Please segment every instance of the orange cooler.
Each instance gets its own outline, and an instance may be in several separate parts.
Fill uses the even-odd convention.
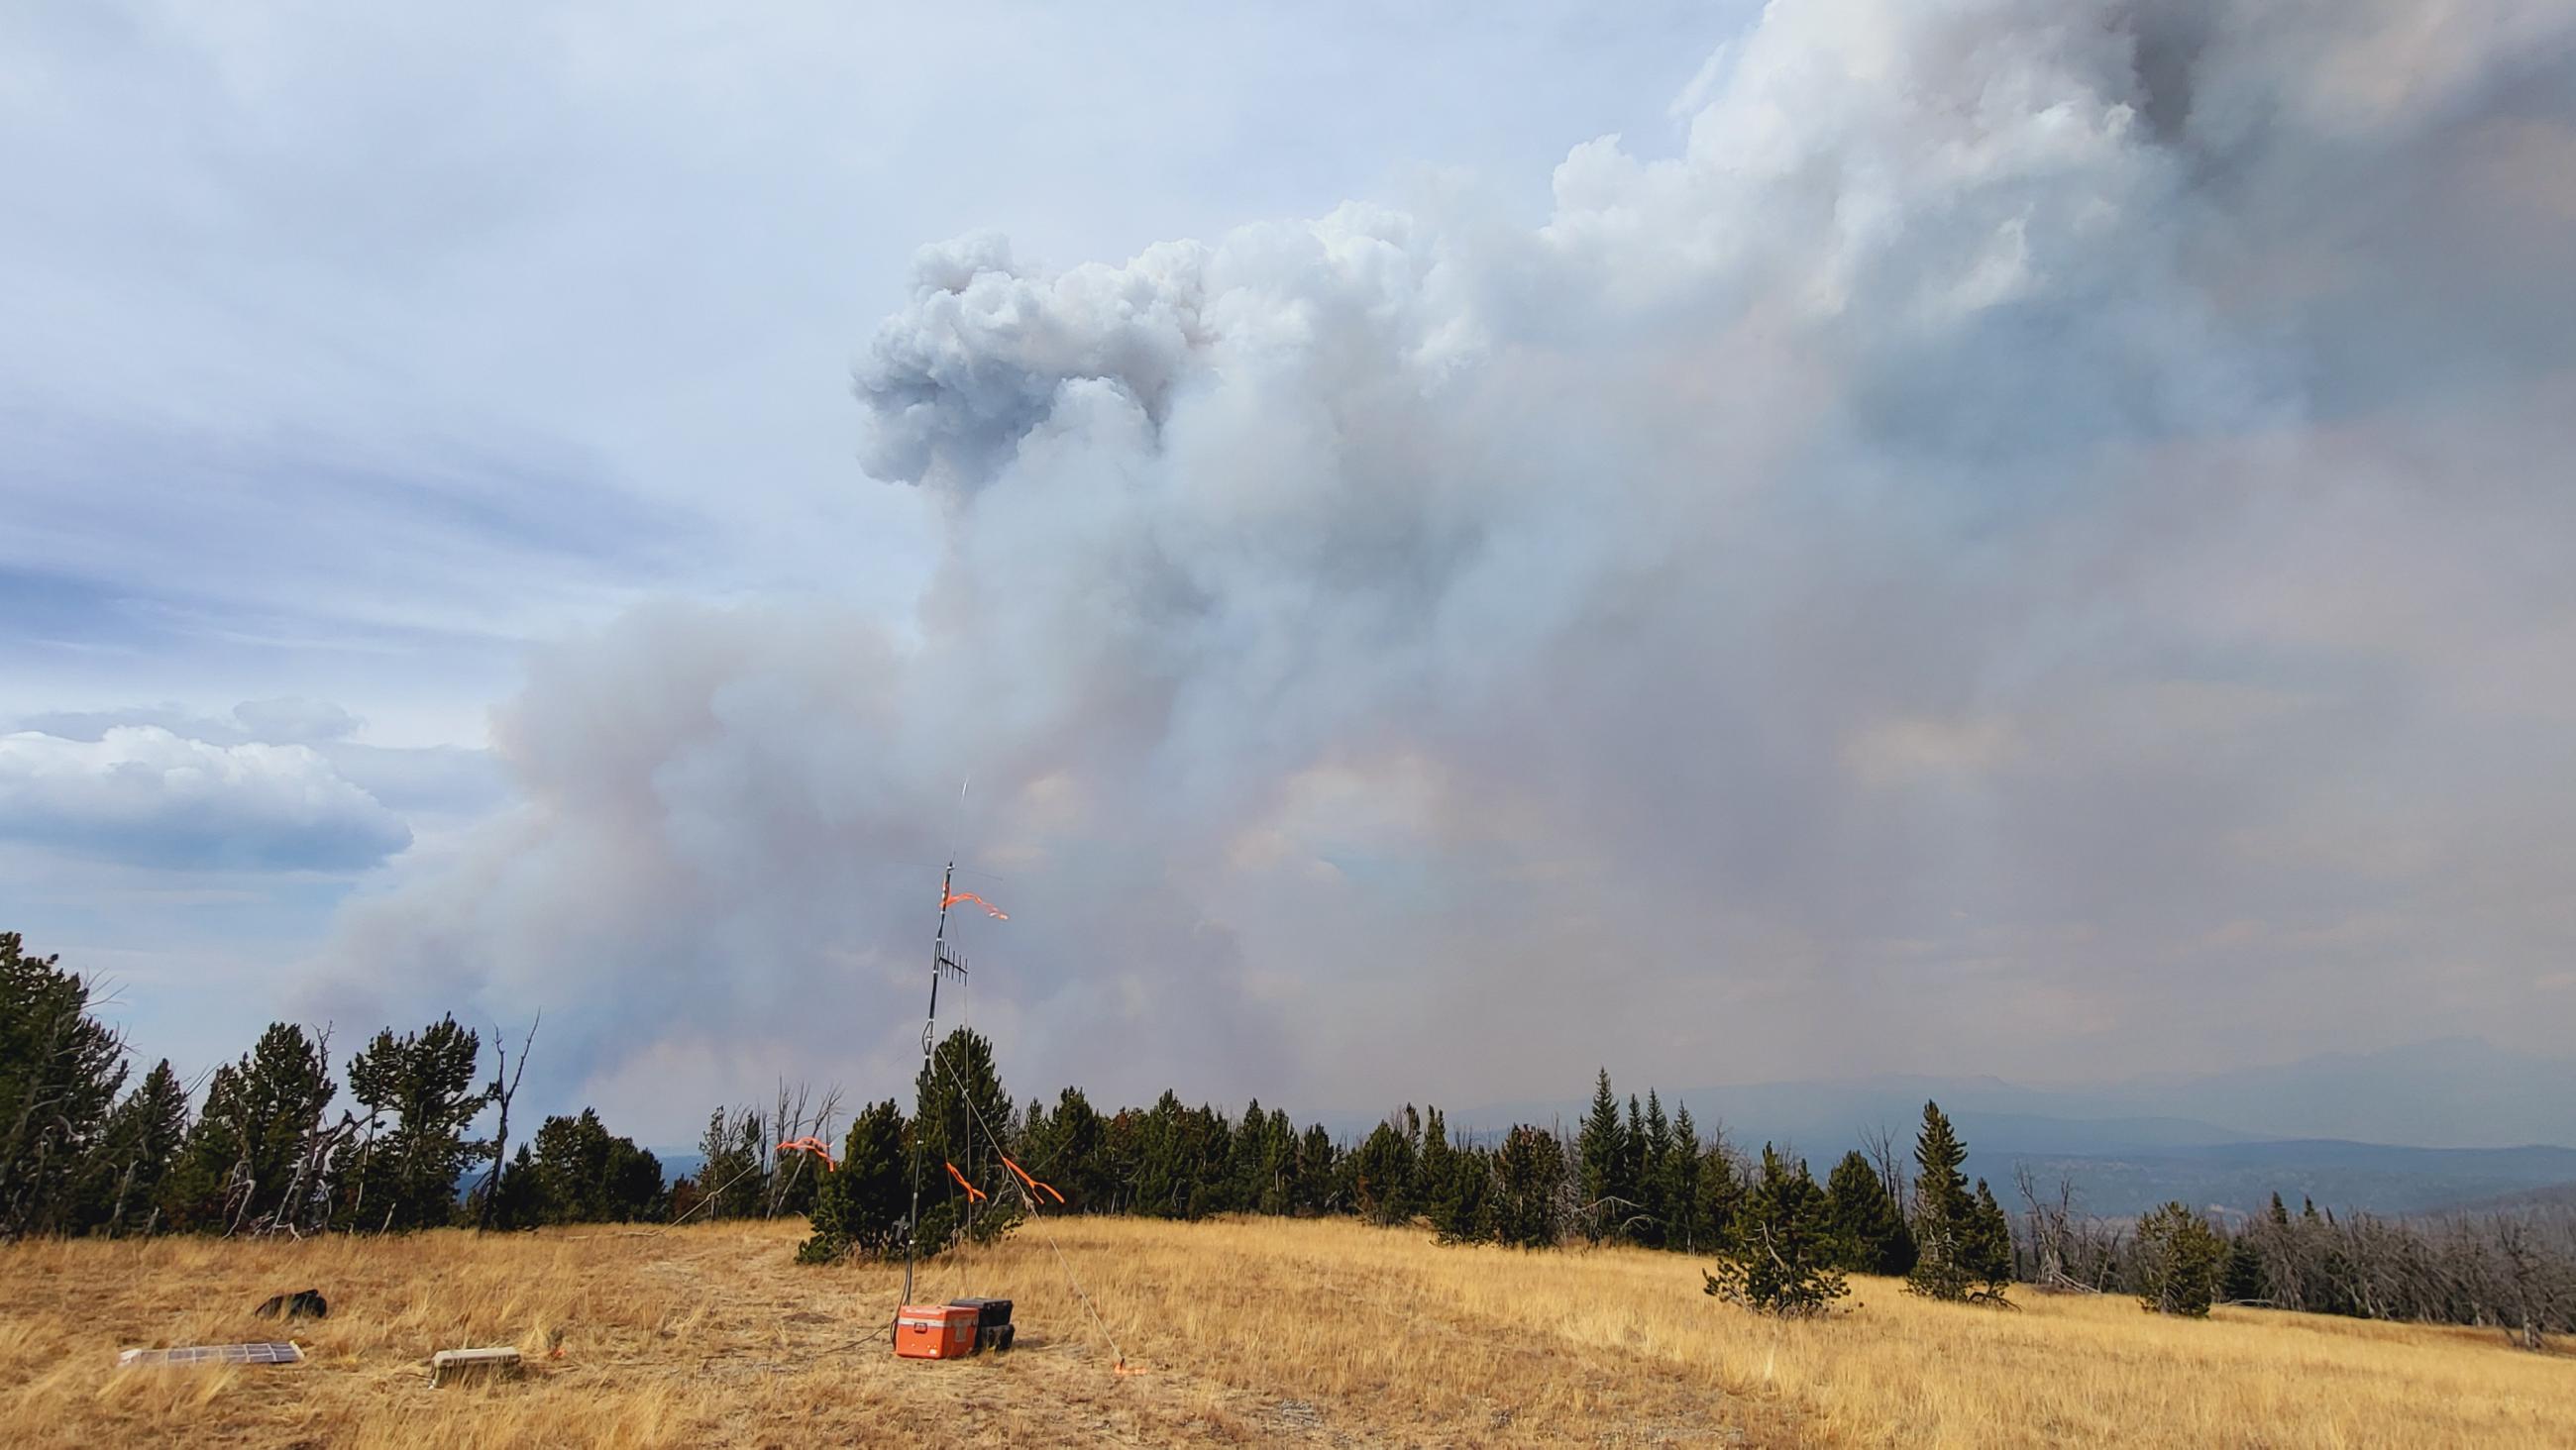
[[[975,1353],[980,1311],[972,1306],[931,1305],[905,1305],[899,1309],[895,1329],[895,1351],[898,1356],[928,1359],[963,1358]]]

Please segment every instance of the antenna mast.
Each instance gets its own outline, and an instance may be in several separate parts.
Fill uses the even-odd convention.
[[[945,925],[953,890],[954,857],[943,871],[940,908],[935,933],[929,1004],[922,1035],[922,1081],[932,1081],[937,997],[941,976],[952,973],[962,981],[968,973],[965,965],[950,955],[945,945]],[[911,1208],[905,1235],[907,1253],[903,1291],[898,1307],[912,1301],[919,1215],[923,1129],[917,1118],[913,1126],[913,1146],[911,1170]]]

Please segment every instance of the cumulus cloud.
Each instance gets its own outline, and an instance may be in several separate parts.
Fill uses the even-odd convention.
[[[406,823],[342,776],[314,748],[299,744],[220,744],[181,736],[159,726],[113,726],[89,741],[29,731],[0,735],[0,834],[66,851],[145,866],[341,870],[371,866],[411,844]]]
[[[2576,592],[2553,544],[2576,535],[2576,502],[2553,481],[2576,411],[2572,35],[2563,6],[2457,0],[2429,46],[2418,6],[2114,0],[1803,0],[1775,5],[1699,77],[1677,155],[1606,138],[1573,147],[1533,228],[1468,195],[1408,213],[1362,205],[1048,272],[986,235],[930,247],[857,370],[872,472],[942,501],[941,567],[907,629],[803,605],[650,609],[541,659],[500,736],[529,804],[463,861],[352,916],[328,994],[561,1005],[560,1082],[616,1085],[676,1124],[687,1092],[735,1092],[780,1070],[890,1085],[903,1071],[931,875],[954,843],[1007,879],[992,1023],[1037,1079],[1355,1104],[1430,1090],[1468,1100],[1561,1090],[1607,1059],[1671,1083],[1868,1064],[2051,1072],[2207,1062],[2445,1029],[2563,1035],[2569,1003],[2534,986],[2576,940],[2556,879],[2576,839],[2531,783],[2570,778]],[[687,1061],[708,1080],[639,1084],[632,1063]]]

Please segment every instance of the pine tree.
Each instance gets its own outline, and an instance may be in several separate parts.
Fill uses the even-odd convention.
[[[1913,1239],[1895,1205],[1895,1200],[1864,1154],[1852,1150],[1832,1170],[1826,1186],[1827,1213],[1836,1246],[1836,1264],[1850,1271],[1891,1276],[1903,1275],[1913,1267],[1915,1255]]]
[[[1679,1241],[1675,1222],[1679,1216],[1667,1194],[1671,1184],[1666,1155],[1669,1148],[1670,1126],[1656,1093],[1651,1087],[1647,1096],[1638,1155],[1638,1210],[1633,1237],[1644,1246],[1661,1248]]]
[[[1257,1212],[1264,1187],[1268,1118],[1256,1097],[1249,1101],[1244,1114],[1231,1136],[1228,1181],[1228,1207],[1234,1211]]]
[[[1408,1219],[1416,1210],[1416,1155],[1412,1137],[1393,1123],[1381,1122],[1362,1143],[1354,1158],[1354,1209],[1374,1224],[1389,1225]]]
[[[1167,1089],[1139,1119],[1138,1156],[1133,1184],[1132,1211],[1143,1215],[1171,1218],[1186,1217],[1191,1170],[1186,1160],[1186,1111],[1173,1091]]]
[[[338,1087],[329,1077],[322,1049],[293,1024],[273,1022],[243,1059],[217,1067],[209,1082],[207,1096],[172,1180],[172,1217],[179,1225],[223,1232],[260,1223],[293,1221],[321,1186],[304,1181],[306,1149]]]
[[[1618,1161],[1618,1176],[1614,1188],[1615,1203],[1609,1214],[1609,1236],[1634,1241],[1638,1240],[1643,1214],[1642,1195],[1646,1137],[1639,1101],[1633,1093],[1627,1098],[1625,1122]]]
[[[1976,1207],[1960,1169],[1966,1151],[1936,1103],[1927,1102],[1914,1154],[1920,1169],[1916,1184],[1914,1234],[1918,1259],[1907,1280],[1910,1291],[1937,1299],[1963,1300],[1969,1297],[1976,1274],[1970,1257],[1975,1251],[1971,1223]]]
[[[1566,1235],[1565,1202],[1569,1173],[1563,1147],[1553,1133],[1525,1124],[1513,1127],[1494,1156],[1491,1215],[1494,1239],[1507,1246],[1528,1249],[1556,1247]]]
[[[1335,1199],[1340,1153],[1329,1132],[1319,1123],[1310,1126],[1298,1142],[1295,1173],[1295,1187],[1291,1196],[1292,1211],[1305,1215],[1319,1215],[1340,1206]]]
[[[533,1157],[524,1152],[514,1174],[523,1164],[530,1178],[528,1209],[540,1223],[615,1222],[659,1219],[666,1212],[659,1158],[624,1137],[610,1134],[593,1109],[585,1107],[578,1115],[549,1117],[534,1136]],[[504,1194],[511,1190],[505,1177]]]
[[[1847,1292],[1843,1274],[1832,1262],[1837,1250],[1823,1193],[1814,1184],[1803,1161],[1793,1167],[1766,1143],[1760,1175],[1740,1207],[1734,1235],[1739,1246],[1733,1253],[1721,1256],[1714,1271],[1704,1270],[1704,1291],[1759,1312],[1787,1316],[1818,1314]]]
[[[1472,1146],[1462,1147],[1451,1143],[1443,1116],[1434,1107],[1426,1112],[1424,1136],[1417,1172],[1425,1213],[1442,1242],[1480,1242],[1492,1237],[1492,1165],[1490,1155]]]
[[[169,1061],[164,1059],[111,1112],[102,1131],[89,1224],[111,1235],[152,1232],[158,1224],[160,1191],[172,1172],[188,1131],[187,1095]]]
[[[59,968],[59,957],[26,957],[18,933],[0,931],[0,1240],[70,1227],[80,1210],[75,1200],[126,1075],[122,1044],[113,1032],[89,1016],[91,987],[83,977]]]
[[[2136,1257],[2141,1303],[2150,1312],[2188,1317],[2207,1317],[2227,1258],[2224,1243],[2203,1220],[2179,1202],[2171,1202],[2139,1221]]]
[[[1619,1202],[1629,1196],[1625,1168],[1627,1142],[1606,1066],[1598,1071],[1595,1096],[1577,1135],[1577,1156],[1581,1165],[1580,1190],[1585,1204],[1584,1231],[1593,1242],[1601,1242],[1620,1214]]]
[[[1704,1160],[1696,1128],[1686,1104],[1677,1106],[1664,1156],[1666,1179],[1662,1195],[1675,1219],[1666,1246],[1695,1252],[1707,1234],[1701,1184]]]
[[[1422,1134],[1417,1152],[1415,1174],[1419,1209],[1432,1218],[1434,1227],[1446,1238],[1449,1232],[1438,1217],[1439,1199],[1449,1190],[1455,1150],[1449,1141],[1445,1122],[1436,1106],[1425,1108]]]
[[[1067,1212],[1096,1211],[1114,1201],[1115,1186],[1109,1179],[1103,1157],[1106,1123],[1079,1090],[1067,1086],[1060,1095],[1051,1121],[1055,1145],[1031,1168],[1065,1195]]]
[[[368,1110],[370,1123],[390,1115],[390,1130],[370,1142],[348,1189],[347,1226],[374,1231],[413,1229],[445,1224],[455,1216],[455,1186],[474,1150],[463,1133],[488,1099],[474,1082],[480,1039],[449,1016],[417,1033],[396,1038],[388,1028],[348,1063],[350,1095]]]
[[[1252,1206],[1260,1213],[1284,1216],[1291,1211],[1298,1152],[1298,1140],[1293,1124],[1284,1110],[1273,1108],[1263,1134],[1263,1179],[1258,1202]]]
[[[916,1235],[923,1252],[940,1252],[967,1232],[980,1242],[999,1236],[1018,1221],[1016,1198],[1000,1191],[1006,1173],[995,1160],[993,1134],[1003,1132],[1012,1101],[1000,1081],[989,1040],[965,1027],[954,1029],[938,1046],[932,1063],[916,1077],[916,1111],[911,1125],[920,1142],[924,1202]],[[974,1202],[948,1175],[948,1163],[988,1198]],[[1179,1105],[1167,1092],[1165,1099],[1176,1112]]]
[[[1741,1206],[1747,1190],[1746,1178],[1736,1155],[1722,1139],[1709,1145],[1702,1158],[1699,1176],[1700,1221],[1706,1225],[1704,1247],[1723,1253],[1737,1248],[1735,1233]]]
[[[2003,1304],[2016,1275],[2016,1253],[2009,1219],[1992,1194],[1985,1179],[1978,1179],[1965,1237],[1967,1249],[1963,1262],[1971,1282],[1979,1287],[1969,1296],[1980,1302]]]
[[[890,1099],[869,1106],[855,1118],[843,1143],[840,1163],[821,1178],[809,1216],[814,1232],[799,1248],[799,1262],[828,1262],[854,1254],[874,1257],[885,1255],[901,1242],[902,1223],[909,1206],[908,1165],[905,1154],[906,1125],[897,1104]]]
[[[2262,1254],[2250,1237],[2238,1236],[2229,1241],[2226,1263],[2221,1279],[2220,1296],[2231,1303],[2261,1302],[2267,1298]]]
[[[481,1221],[486,1227],[510,1230],[531,1229],[545,1221],[542,1186],[529,1145],[523,1142],[490,1189],[489,1216]]]

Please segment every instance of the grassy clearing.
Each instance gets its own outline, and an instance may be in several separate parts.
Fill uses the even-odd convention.
[[[1625,1250],[1528,1255],[1336,1222],[1068,1220],[1052,1232],[1098,1309],[1098,1324],[1071,1293],[1044,1236],[927,1269],[917,1298],[1001,1293],[1019,1301],[1020,1348],[1010,1356],[936,1365],[894,1361],[882,1338],[900,1273],[873,1266],[812,1270],[789,1262],[800,1225],[578,1230],[485,1238],[445,1232],[396,1241],[40,1243],[0,1250],[0,1442],[28,1446],[122,1444],[401,1446],[944,1443],[1008,1434],[1024,1443],[1489,1444],[2501,1446],[2576,1444],[2576,1357],[2512,1352],[2497,1335],[2234,1310],[2203,1323],[2156,1320],[2127,1300],[2033,1298],[2019,1314],[1924,1303],[1887,1281],[1856,1279],[1851,1311],[1820,1323],[1773,1325],[1706,1299],[1689,1259]],[[267,1338],[280,1331],[247,1311],[270,1293],[310,1286],[330,1296],[331,1318],[294,1327],[312,1362],[288,1369],[115,1370],[117,1348]],[[432,1391],[426,1376],[434,1348],[507,1343],[532,1357],[527,1382]],[[1144,1373],[1111,1373],[1110,1337]]]

